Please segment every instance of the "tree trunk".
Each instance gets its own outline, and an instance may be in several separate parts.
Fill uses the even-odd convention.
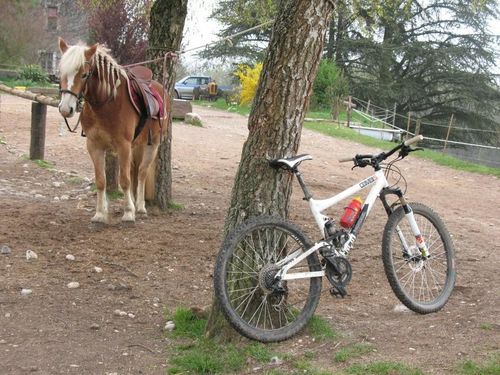
[[[109,151],[106,154],[105,163],[106,167],[105,171],[106,175],[106,191],[111,192],[115,192],[120,190],[119,181],[119,164],[118,160],[117,155]]]
[[[333,1],[323,0],[282,0],[280,4],[271,39],[264,63],[248,124],[249,132],[248,138],[243,147],[242,155],[232,192],[231,202],[226,218],[224,231],[226,235],[234,227],[249,217],[265,214],[287,217],[289,200],[291,193],[291,175],[279,172],[269,167],[267,159],[295,155],[299,146],[302,126],[323,49],[325,36],[333,6]],[[231,337],[233,333],[224,318],[215,299],[207,326],[207,335],[211,337],[217,336],[223,340]]]
[[[153,5],[151,10],[150,23],[149,48],[148,57],[152,59],[162,57],[169,51],[173,52],[179,50],[187,11],[187,0],[156,0]],[[164,210],[168,208],[172,198],[172,191],[171,187],[172,183],[171,168],[172,118],[171,113],[173,92],[175,84],[175,79],[174,70],[175,60],[167,59],[166,70],[165,69],[166,79],[165,85],[166,95],[166,108],[168,115],[163,124],[165,128],[165,135],[160,145],[158,152],[158,160],[156,168],[155,204]],[[159,62],[152,67],[156,80],[162,82],[163,78],[163,62]]]

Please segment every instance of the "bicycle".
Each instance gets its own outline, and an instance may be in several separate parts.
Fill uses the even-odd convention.
[[[271,167],[288,171],[296,176],[315,221],[323,237],[313,244],[296,225],[282,218],[270,216],[261,216],[250,219],[232,231],[226,238],[217,257],[214,275],[214,289],[225,317],[237,331],[248,338],[264,342],[282,341],[289,338],[299,332],[312,317],[320,299],[322,277],[326,276],[331,286],[331,295],[343,297],[347,294],[346,287],[352,276],[352,268],[347,258],[357,237],[377,198],[381,200],[388,217],[383,233],[382,256],[385,273],[394,293],[401,302],[410,309],[421,314],[436,312],[445,305],[452,292],[456,277],[454,248],[449,232],[441,219],[431,208],[419,203],[407,203],[404,197],[406,190],[388,183],[388,173],[395,173],[406,185],[406,180],[394,164],[420,148],[410,148],[412,144],[422,140],[423,136],[415,136],[390,150],[376,155],[357,155],[353,158],[340,159],[340,162],[353,162],[355,167],[373,167],[374,174],[330,198],[319,200],[313,199],[298,168],[303,161],[313,159],[307,154],[268,161]],[[321,212],[370,186],[370,190],[362,207],[354,217],[352,226],[336,228],[334,220]],[[382,163],[398,150],[398,157],[386,163]],[[396,200],[390,204],[387,196],[395,196]]]

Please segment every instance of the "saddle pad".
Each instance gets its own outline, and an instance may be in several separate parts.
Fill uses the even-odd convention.
[[[130,99],[138,114],[141,116],[145,115],[146,117],[155,119],[164,117],[164,105],[162,96],[150,83],[135,76],[132,72],[128,71],[128,76],[127,85]]]

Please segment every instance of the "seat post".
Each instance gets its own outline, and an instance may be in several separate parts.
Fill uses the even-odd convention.
[[[304,195],[304,200],[309,201],[312,197],[306,185],[301,173],[299,171],[297,167],[295,167],[292,171],[297,178],[298,181],[301,188],[302,188]]]

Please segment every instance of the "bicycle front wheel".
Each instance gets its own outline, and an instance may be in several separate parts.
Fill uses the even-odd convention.
[[[275,276],[281,267],[277,263],[291,254],[297,255],[311,247],[310,243],[297,227],[285,220],[275,217],[264,216],[251,219],[230,234],[224,244],[217,258],[214,275],[214,289],[224,314],[232,326],[240,333],[248,338],[264,342],[274,342],[287,339],[299,332],[307,323],[314,313],[320,298],[321,286],[321,277],[293,279],[277,283]],[[320,271],[321,267],[317,254],[314,253],[288,271],[289,273],[315,271]]]
[[[440,218],[433,210],[426,206],[418,203],[409,203],[420,231],[425,240],[430,255],[426,259],[422,256],[416,242],[415,237],[402,207],[397,208],[390,216],[384,231],[382,249],[382,256],[385,272],[389,282],[395,294],[402,303],[410,309],[418,313],[425,314],[438,311],[445,305],[453,289],[456,277],[455,260],[455,254],[452,240],[446,227]]]

